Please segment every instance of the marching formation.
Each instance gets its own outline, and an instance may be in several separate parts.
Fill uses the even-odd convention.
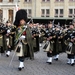
[[[31,58],[29,59],[34,60],[34,52],[38,52],[40,48],[38,47],[41,47],[43,42],[46,44],[43,47],[44,52],[48,53],[47,54],[48,59],[47,62],[48,64],[52,64],[52,61],[53,59],[57,61],[58,59],[59,61],[59,54],[65,52],[67,53],[68,62],[66,63],[69,64],[73,66],[74,65],[75,55],[75,19],[73,19],[73,21],[68,25],[62,25],[64,26],[58,24],[54,24],[54,20],[53,22],[49,22],[49,23],[45,25],[37,23],[35,25],[31,19],[27,24],[27,14],[25,10],[23,9],[21,9],[16,12],[16,14],[14,24],[11,24],[10,21],[7,21],[6,24],[0,23],[0,51],[1,53],[5,53],[6,57],[9,57],[11,52],[11,50],[15,50],[14,51],[18,57],[19,63],[20,61],[18,69],[20,72],[24,67],[24,62],[25,58]]]

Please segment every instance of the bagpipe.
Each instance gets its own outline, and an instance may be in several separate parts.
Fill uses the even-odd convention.
[[[32,30],[32,35],[36,35],[40,33],[39,32],[37,28],[32,28],[31,32]]]
[[[30,22],[28,22],[24,25],[20,27],[22,28],[21,29],[20,32],[17,33],[15,38],[16,38],[14,42],[15,44],[16,45],[19,41],[19,39],[23,33],[27,28],[28,26],[25,25],[29,25],[29,24],[32,20],[33,23],[33,19],[32,18],[28,21]],[[17,29],[18,31],[18,28]]]
[[[63,34],[61,30],[57,30],[56,32],[55,30],[55,34],[56,38],[60,41],[63,37]]]
[[[45,35],[47,39],[48,37],[48,40],[46,42],[43,48],[44,50],[44,52],[48,52],[50,48],[50,41],[53,42],[54,42],[55,34],[55,30],[52,28],[51,30],[47,29],[46,30]],[[51,36],[52,38],[53,39],[49,39]]]
[[[67,40],[72,42],[73,43],[75,42],[75,38],[74,40],[75,36],[75,30],[70,31],[69,29],[67,32],[66,38]],[[73,40],[74,41],[72,41],[72,40]]]
[[[14,25],[8,26],[2,23],[0,23],[0,31],[7,32],[5,31],[10,30],[10,32],[14,31],[14,28],[16,28]]]
[[[67,43],[66,52],[67,54],[71,54],[73,45],[75,45],[75,30],[72,31],[72,32],[68,30],[67,35],[67,39],[68,45]]]
[[[52,23],[53,27],[51,29],[47,28],[45,31],[45,37],[48,38],[48,40],[46,42],[44,46],[43,45],[44,52],[48,52],[50,48],[50,41],[54,41],[55,36],[55,32],[54,23],[54,19]],[[53,39],[49,39],[51,36],[52,38]]]
[[[6,26],[2,23],[0,23],[0,30],[5,30],[6,28]]]
[[[21,26],[21,30],[17,33],[15,38],[16,38],[14,42],[15,42],[15,46],[19,41],[19,39],[23,33],[26,29],[25,25],[23,26]],[[18,28],[17,29],[18,31]]]

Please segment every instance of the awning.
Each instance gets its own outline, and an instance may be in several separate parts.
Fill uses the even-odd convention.
[[[51,19],[60,20],[72,20],[73,18],[61,17],[53,17],[55,18],[51,17],[31,17],[33,18],[32,19],[36,19],[45,20],[53,20]],[[31,19],[32,18],[28,18],[29,19]]]

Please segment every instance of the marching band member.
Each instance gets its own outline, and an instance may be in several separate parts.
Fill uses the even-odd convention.
[[[45,29],[46,29],[44,25],[39,25],[39,29],[38,27],[39,33],[39,45],[41,48],[43,41],[44,43],[46,39],[45,38]]]
[[[72,23],[74,26],[74,30],[75,28],[75,18],[73,18]],[[75,60],[75,55],[74,57],[74,62]]]
[[[59,53],[63,52],[62,51],[62,41],[63,37],[62,32],[60,28],[61,27],[57,25],[55,29],[55,37],[56,35],[55,40],[55,48],[53,52],[54,56],[54,60],[58,60],[59,57]]]
[[[3,28],[4,24],[0,22],[0,53],[4,53],[5,52],[4,47],[4,42],[3,44],[4,40],[4,32]]]
[[[6,52],[6,56],[9,57],[11,51],[14,46],[13,47],[13,42],[12,37],[13,39],[11,32],[12,34],[12,29],[13,29],[11,24],[8,20],[6,23],[6,29],[5,33],[6,31],[5,35],[5,39],[6,43],[5,41]]]
[[[39,35],[38,26],[35,24],[33,24],[32,33],[33,46],[34,52],[40,51],[39,50]]]
[[[74,59],[75,49],[75,31],[74,27],[72,23],[70,23],[69,29],[67,31],[66,39],[67,49],[66,47],[67,50],[66,51],[68,60],[67,64],[71,64],[73,67],[74,63]]]
[[[10,34],[10,30],[8,29],[6,34],[5,37],[6,50],[6,56],[9,57],[11,50],[12,42],[12,38]]]
[[[48,58],[47,63],[52,64],[52,59],[53,53],[52,53],[54,49],[55,44],[54,39],[55,38],[52,27],[52,23],[50,23],[49,25],[48,23],[48,28],[46,30],[45,36],[47,37],[47,41],[51,42],[50,43],[49,51],[47,53]]]
[[[14,25],[16,25],[17,29],[16,30],[16,41],[14,42],[18,42],[16,44],[17,48],[16,53],[17,51],[17,55],[19,58],[20,63],[18,69],[20,72],[24,67],[24,58],[29,57],[31,58],[29,59],[34,59],[33,49],[32,40],[32,35],[30,29],[30,27],[26,24],[27,20],[27,13],[24,9],[20,9],[20,10],[16,12],[16,15]],[[21,35],[20,37],[18,36]]]

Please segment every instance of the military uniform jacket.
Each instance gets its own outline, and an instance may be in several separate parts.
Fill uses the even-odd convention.
[[[50,43],[50,49],[49,50],[53,51],[54,50],[55,42],[54,37],[55,39],[54,34],[54,33],[52,29],[53,28],[47,28],[45,34],[46,38],[48,39]],[[49,40],[49,38],[51,37],[53,38]]]
[[[66,52],[70,54],[75,54],[75,39],[74,41],[70,41],[73,40],[75,37],[75,30],[73,29],[69,29],[68,31],[67,29],[66,41],[67,46],[66,50],[68,50]]]
[[[17,56],[21,56],[30,57],[32,59],[34,56],[33,51],[32,38],[31,32],[29,27],[27,27],[25,31],[22,33],[26,33],[21,35],[25,36],[25,39],[21,40],[20,43],[18,43],[20,47],[20,52],[17,52]]]

